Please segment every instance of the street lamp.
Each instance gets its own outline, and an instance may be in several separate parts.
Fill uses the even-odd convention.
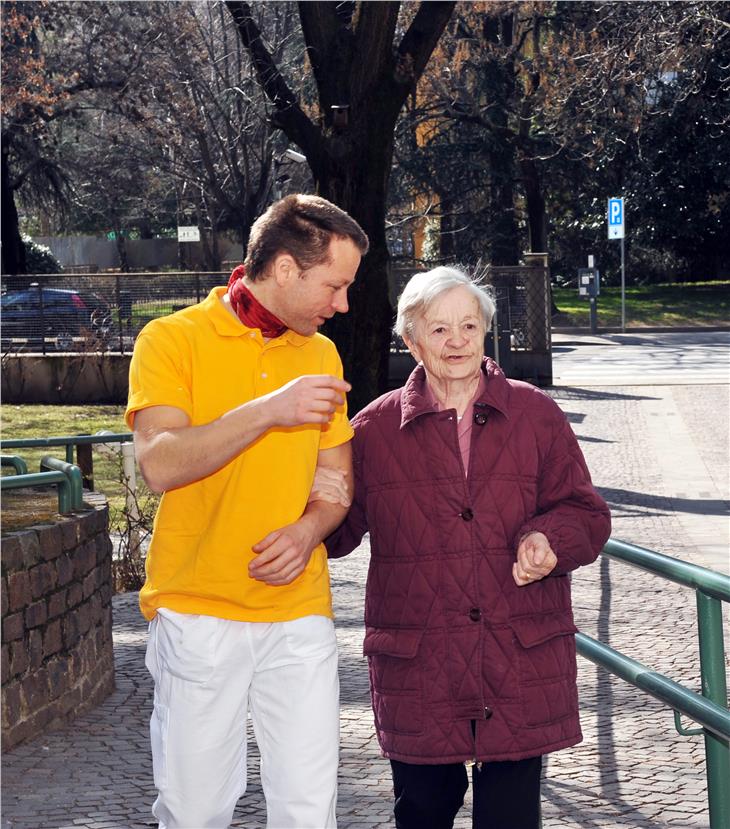
[[[304,163],[306,160],[306,156],[301,153],[294,150],[290,148],[287,148],[282,155],[286,156],[290,160],[296,163]]]
[[[277,201],[282,198],[284,188],[291,180],[291,176],[284,173],[279,176],[279,170],[282,165],[289,161],[299,164],[305,163],[307,159],[305,155],[291,148],[287,148],[278,156],[274,157],[274,186],[273,191],[274,199]]]

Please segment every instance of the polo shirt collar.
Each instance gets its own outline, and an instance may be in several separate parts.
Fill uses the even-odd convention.
[[[228,311],[222,301],[227,289],[226,285],[213,288],[201,305],[219,335],[236,337],[249,336],[254,333],[259,342],[264,343],[259,329],[248,327]],[[279,337],[269,340],[267,344],[289,344],[295,346],[301,346],[311,341],[312,337],[308,337],[288,329]]]

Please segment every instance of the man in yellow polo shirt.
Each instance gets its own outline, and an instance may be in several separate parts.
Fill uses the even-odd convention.
[[[154,781],[159,794],[152,809],[161,829],[228,827],[238,799],[246,788],[246,719],[250,714],[262,757],[261,772],[270,829],[334,827],[339,743],[339,684],[326,550],[321,542],[344,518],[348,503],[308,502],[316,466],[340,469],[351,479],[350,438],[342,366],[333,343],[316,332],[325,319],[348,310],[347,293],[369,241],[357,223],[343,211],[320,197],[295,195],[277,202],[253,225],[244,265],[234,271],[227,287],[215,288],[202,303],[149,323],[137,338],[131,366],[127,423],[134,430],[137,459],[147,484],[162,495],[146,563],[146,581],[139,598],[143,614],[151,621],[146,663],[156,683],[151,731]]]

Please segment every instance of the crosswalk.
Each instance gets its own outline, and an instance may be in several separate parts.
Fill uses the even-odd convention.
[[[602,337],[556,337],[553,344],[553,385],[570,386],[677,385],[713,385],[730,383],[730,332],[701,332],[689,334],[673,334],[613,335]]]

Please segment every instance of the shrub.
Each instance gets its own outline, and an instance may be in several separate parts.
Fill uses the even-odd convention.
[[[33,241],[29,236],[23,236],[23,242],[25,247],[27,272],[33,274],[53,274],[62,273],[63,269],[59,261],[50,249]]]

